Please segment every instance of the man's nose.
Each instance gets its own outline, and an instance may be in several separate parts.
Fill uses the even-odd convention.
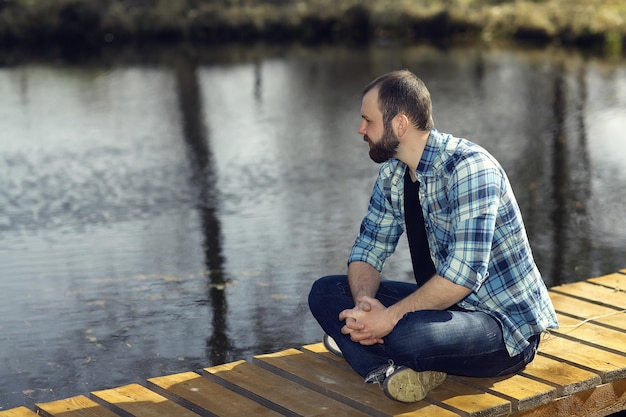
[[[365,135],[365,121],[361,122],[358,129],[358,133],[361,135]]]

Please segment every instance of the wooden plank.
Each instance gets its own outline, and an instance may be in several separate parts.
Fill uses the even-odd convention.
[[[92,392],[91,395],[95,401],[111,409],[117,413],[125,416],[142,417],[160,417],[165,416],[188,417],[197,417],[197,414],[152,391],[138,384],[131,384],[126,386],[105,390]]]
[[[550,292],[550,296],[557,312],[584,320],[589,319],[595,322],[621,330],[626,330],[626,315],[614,309],[593,303],[572,298],[572,297],[554,292]]]
[[[626,356],[620,355],[601,349],[574,342],[557,335],[551,335],[542,339],[539,348],[539,354],[546,355],[558,361],[565,361],[573,365],[595,373],[601,376],[604,383],[610,382],[620,379],[626,378]]]
[[[223,417],[258,416],[280,416],[280,414],[232,391],[194,372],[188,372],[172,375],[148,379],[148,387],[158,393],[199,414],[208,414]]]
[[[70,398],[51,402],[36,404],[35,408],[38,414],[48,417],[118,417],[119,415],[90,399],[84,396],[78,396]]]
[[[302,352],[309,354],[313,354],[323,358],[347,369],[351,369],[348,363],[343,358],[336,355],[330,352],[324,347],[323,343],[317,343],[315,344],[306,345],[301,348]]]
[[[617,353],[626,354],[626,331],[620,331],[600,326],[591,322],[584,322],[561,314],[557,314],[560,328],[550,332],[556,333],[569,338],[574,338],[589,343],[606,350],[611,350]]]
[[[16,408],[15,408],[3,411],[0,411],[0,417],[37,417],[37,414],[29,409],[25,407],[18,407]]]
[[[460,410],[463,415],[471,417],[496,417],[509,415],[512,411],[511,402],[505,399],[483,391],[465,384],[449,379],[446,382],[430,392],[428,399],[434,403],[453,410]]]
[[[622,290],[618,290],[604,286],[594,284],[590,282],[577,282],[575,283],[567,284],[550,288],[550,291],[568,295],[598,304],[611,307],[622,312],[626,306],[626,293]]]
[[[597,284],[602,285],[621,291],[626,291],[626,269],[620,271],[620,273],[614,273],[606,275],[600,277],[592,278],[588,279],[587,281]]]
[[[546,384],[526,377],[518,374],[499,377],[484,378],[455,377],[455,379],[467,384],[478,388],[482,390],[507,399],[511,402],[513,412],[531,409],[547,403],[556,398],[557,393],[557,389],[551,385]]]
[[[555,386],[559,396],[565,396],[591,389],[602,383],[601,377],[595,373],[558,361],[537,354],[534,359],[520,374]]]
[[[592,389],[564,397],[558,399],[548,404],[523,412],[514,414],[515,417],[562,417],[577,416],[596,417],[607,416],[621,411],[626,410],[626,380],[622,380],[611,383],[601,385]]]
[[[405,404],[390,400],[385,396],[379,386],[375,384],[364,384],[363,379],[353,371],[334,364],[323,358],[307,354],[295,349],[291,349],[280,352],[253,357],[256,364],[295,382],[360,410],[369,415],[401,416],[437,416],[446,417],[460,415],[423,401],[412,404]]]
[[[243,360],[236,362],[203,369],[206,374],[215,377],[217,382],[272,409],[289,416],[304,415],[361,416],[366,416],[366,414],[326,396],[320,394],[312,390]]]

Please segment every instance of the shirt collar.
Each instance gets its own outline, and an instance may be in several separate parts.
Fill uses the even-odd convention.
[[[437,158],[440,154],[443,143],[443,135],[433,128],[429,135],[416,171],[417,176],[430,176],[434,175],[434,168]]]

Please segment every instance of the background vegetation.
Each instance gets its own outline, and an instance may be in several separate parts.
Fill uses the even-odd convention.
[[[315,42],[364,42],[376,39],[480,39],[485,40],[520,39],[578,45],[602,45],[615,51],[622,51],[626,35],[626,1],[619,0],[342,0],[0,0],[0,45],[63,43],[92,45],[146,40],[206,42],[292,41]]]

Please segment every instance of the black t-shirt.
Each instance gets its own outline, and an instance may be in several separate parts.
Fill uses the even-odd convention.
[[[409,169],[407,169],[405,175],[404,183],[405,187],[404,191],[405,195],[404,205],[405,213],[405,221],[415,280],[420,287],[435,274],[435,268],[430,253],[426,232],[423,214],[418,194],[420,183],[412,181],[410,176]]]

